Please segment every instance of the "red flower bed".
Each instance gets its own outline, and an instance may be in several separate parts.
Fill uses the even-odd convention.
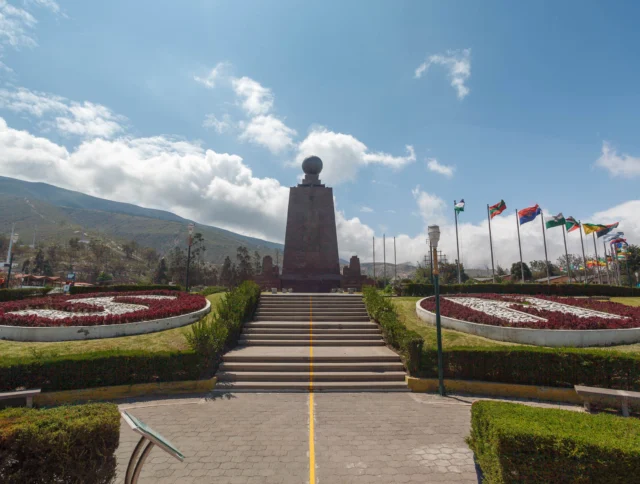
[[[548,296],[535,296],[536,298],[617,315],[624,316],[626,319],[613,319],[596,316],[586,318],[558,311],[550,311],[524,304],[517,304],[518,301],[524,301],[527,296],[515,295],[476,294],[463,296],[493,300],[504,301],[513,303],[510,308],[546,319],[546,321],[515,323],[499,317],[489,315],[485,313],[448,300],[441,297],[440,303],[441,315],[469,322],[499,326],[540,329],[588,330],[603,329],[623,329],[640,327],[640,307],[632,307],[617,303],[597,301],[586,299],[567,298]],[[423,301],[421,305],[425,310],[435,312],[435,302],[432,297]]]
[[[66,296],[55,296],[0,303],[0,325],[34,327],[87,326],[109,325],[168,318],[197,311],[205,307],[206,299],[202,296],[173,291],[142,291],[127,293],[126,297],[119,293],[106,293]],[[111,314],[104,316],[83,316],[83,313],[104,311],[104,307],[99,304],[85,303],[70,303],[69,300],[87,299],[98,297],[114,297],[113,302],[145,306],[147,308],[123,314]],[[74,314],[66,318],[56,319],[35,315],[23,315],[9,314],[12,312],[30,309],[48,309],[66,311]],[[134,298],[129,296],[152,295],[169,296],[173,299]]]

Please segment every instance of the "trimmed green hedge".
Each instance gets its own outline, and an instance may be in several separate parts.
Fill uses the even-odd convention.
[[[507,284],[462,284],[440,285],[440,294],[477,293],[520,294],[529,294],[534,295],[538,294],[562,296],[579,296],[640,297],[640,288],[634,288],[621,286],[572,284],[520,284],[511,283]],[[434,285],[410,283],[401,285],[401,296],[430,296],[434,294]]]
[[[514,483],[525,484],[538,484],[555,483],[626,484],[640,481],[640,420],[605,414],[593,415],[563,410],[539,408],[503,402],[482,401],[472,404],[471,433],[468,441],[484,474],[484,482],[490,484]]]
[[[130,285],[117,285],[95,286],[74,286],[70,288],[70,294],[82,294],[102,292],[125,292],[138,291],[161,290],[174,290],[178,291],[182,290],[181,286],[177,285],[136,285],[132,284]]]
[[[190,346],[202,359],[203,365],[211,371],[215,369],[225,351],[235,346],[241,333],[243,324],[252,319],[259,302],[261,289],[254,281],[245,281],[236,288],[225,294],[218,302],[215,310],[209,315],[191,326],[185,335]]]
[[[0,289],[0,302],[12,301],[16,300],[20,300],[24,299],[28,297],[40,297],[46,294],[52,288],[42,288],[34,287],[32,288],[8,289]]]
[[[399,321],[395,306],[372,286],[365,286],[363,289],[363,298],[370,316],[380,325],[385,341],[391,346],[397,350],[404,356],[406,365],[409,373],[413,375],[420,370],[421,351],[424,344],[423,338],[415,332],[407,329],[402,322]]]
[[[472,380],[507,383],[559,387],[572,387],[577,384],[636,391],[640,391],[640,354],[592,349],[550,348],[521,346],[505,346],[503,347],[463,347],[445,348],[443,354],[444,376],[449,379]],[[428,348],[422,350],[422,359],[418,376],[429,378],[437,378],[437,350]]]
[[[111,351],[105,351],[72,355],[49,357],[44,360],[38,357],[16,358],[0,358],[0,391],[10,391],[20,387],[33,388],[40,388],[44,391],[56,391],[129,384],[192,380],[206,377],[206,369],[202,366],[200,357],[192,351],[182,352]]]
[[[0,482],[8,484],[82,483],[91,484],[107,484],[115,479],[116,465],[115,452],[119,444],[120,416],[116,404],[91,404],[42,410],[23,408],[17,408],[0,411]]]
[[[214,294],[228,291],[228,288],[227,288],[223,286],[208,286],[203,289],[203,290],[199,292],[199,294],[206,297],[207,296]]]

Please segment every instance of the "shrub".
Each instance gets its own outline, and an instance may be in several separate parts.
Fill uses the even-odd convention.
[[[199,294],[206,297],[207,296],[218,293],[227,291],[227,288],[223,286],[208,286],[203,289],[203,290],[199,292]]]
[[[33,288],[7,289],[0,289],[0,302],[20,300],[30,297],[35,296],[42,296],[48,292],[51,288],[39,288],[35,287]]]
[[[185,333],[189,346],[203,359],[203,365],[210,368],[218,362],[224,350],[235,345],[239,337],[244,323],[251,320],[259,301],[261,289],[254,281],[245,281],[236,288],[227,293],[218,303],[214,313],[191,326]]]
[[[40,388],[44,391],[56,391],[129,384],[192,380],[208,376],[199,356],[194,352],[101,351],[89,353],[62,356],[50,355],[45,358],[37,354],[22,358],[0,358],[0,391],[12,391],[19,387]]]
[[[486,483],[560,483],[598,483],[609,484],[638,482],[640,474],[640,420],[605,414],[593,415],[564,410],[539,408],[503,402],[480,401],[472,404],[471,433],[468,441],[483,471]]]
[[[464,284],[440,285],[440,294],[473,293],[490,293],[513,294],[571,296],[595,296],[624,297],[631,296],[640,297],[640,288],[635,288],[619,286],[571,284],[527,284],[502,283],[498,284],[480,284],[468,285]],[[430,296],[434,294],[433,285],[411,283],[402,285],[401,296]]]
[[[132,285],[117,285],[95,286],[72,286],[70,289],[70,294],[84,294],[102,292],[121,292],[142,291],[163,290],[180,291],[183,289],[178,285],[155,285],[151,284],[143,285],[144,284],[138,285],[130,284]]]
[[[80,296],[71,296],[59,295],[0,303],[0,324],[12,326],[37,327],[86,326],[113,325],[172,317],[197,311],[205,307],[206,301],[203,296],[171,291],[143,291],[130,293],[123,296],[118,293],[103,293]],[[105,308],[98,303],[69,303],[68,300],[87,299],[94,297],[107,297],[114,296],[113,302],[141,305],[145,308],[122,314],[94,315],[83,315],[84,312],[101,311]],[[30,309],[54,309],[72,312],[73,316],[55,319],[35,314],[23,315],[11,312]],[[170,296],[171,299],[140,298],[130,296],[147,296],[157,295]]]
[[[462,347],[446,348],[443,353],[444,377],[450,379],[472,380],[557,387],[571,387],[575,384],[636,391],[640,391],[640,357],[637,353],[617,352],[607,350],[533,347],[527,346],[505,346],[501,347]],[[437,353],[435,349],[423,349],[419,376],[427,378],[437,378]]]
[[[7,484],[30,483],[36,484],[55,483],[69,483],[106,484],[112,482],[115,477],[116,465],[115,452],[119,443],[120,415],[115,404],[91,404],[42,410],[23,408],[17,408],[0,411],[0,481]]]
[[[424,343],[422,337],[415,332],[407,329],[399,319],[395,308],[388,298],[383,297],[374,287],[366,286],[362,288],[364,301],[370,316],[380,325],[385,341],[391,346],[399,351],[405,359],[406,365],[410,374],[414,374],[418,372],[420,368],[421,351]]]

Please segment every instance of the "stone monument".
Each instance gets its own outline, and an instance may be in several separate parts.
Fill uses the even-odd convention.
[[[301,183],[290,189],[281,282],[283,288],[291,288],[296,292],[329,292],[334,288],[341,288],[341,279],[333,195],[332,188],[324,186],[318,178],[323,166],[321,158],[311,155],[303,161],[302,166],[305,176]]]

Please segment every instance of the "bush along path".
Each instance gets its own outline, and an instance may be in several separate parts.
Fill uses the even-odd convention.
[[[255,320],[245,325],[237,348],[224,355],[218,374],[219,382],[215,389],[250,391],[406,391],[405,374],[400,357],[384,345],[380,329],[369,317],[361,296],[342,294],[284,294],[280,295],[262,295]]]

